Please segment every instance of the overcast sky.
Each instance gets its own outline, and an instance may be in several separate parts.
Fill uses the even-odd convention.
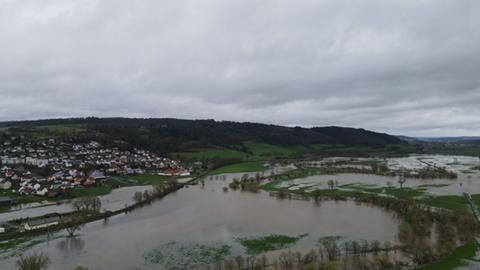
[[[360,127],[397,134],[428,136],[480,135],[480,0],[349,0],[170,0],[0,0],[0,120],[95,116],[210,118],[221,120],[250,121],[289,125],[314,126],[334,125]]]

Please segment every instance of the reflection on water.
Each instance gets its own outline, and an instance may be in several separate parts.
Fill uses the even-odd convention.
[[[57,243],[57,247],[60,252],[65,254],[67,255],[80,252],[84,249],[85,245],[85,241],[79,237],[68,237],[61,240]]]
[[[396,243],[396,233],[399,222],[392,213],[379,208],[350,201],[335,202],[329,201],[316,205],[312,201],[294,200],[282,200],[269,196],[267,192],[251,193],[243,193],[239,191],[224,192],[223,188],[234,178],[242,174],[230,174],[225,177],[206,179],[203,188],[200,184],[179,190],[152,204],[129,213],[112,217],[106,222],[102,220],[85,225],[76,239],[82,239],[82,244],[67,242],[75,240],[57,239],[36,246],[28,252],[41,251],[47,253],[52,261],[51,269],[72,269],[77,265],[84,265],[92,269],[161,269],[160,265],[148,265],[144,259],[146,254],[170,242],[215,245],[221,244],[231,246],[232,256],[245,253],[245,249],[235,240],[241,237],[255,237],[276,234],[295,236],[308,233],[308,236],[300,240],[292,249],[305,252],[315,247],[320,237],[336,235],[351,239],[358,239],[388,241]],[[11,269],[14,263],[14,258],[0,262],[0,269]],[[270,254],[278,255],[279,251]]]

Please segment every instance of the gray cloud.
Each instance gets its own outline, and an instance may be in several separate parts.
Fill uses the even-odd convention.
[[[0,0],[0,120],[33,119],[54,117],[101,116],[206,118],[310,126],[337,125],[360,127],[398,134],[417,135],[480,135],[480,31],[480,2],[473,0],[416,0],[394,1],[369,0],[355,1],[333,0],[272,0],[260,1],[180,0],[176,1],[134,0]]]

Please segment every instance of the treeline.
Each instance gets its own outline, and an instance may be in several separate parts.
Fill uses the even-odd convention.
[[[310,251],[304,254],[290,251],[281,253],[277,258],[270,260],[265,256],[258,257],[254,256],[245,257],[240,256],[200,268],[208,270],[264,270],[268,269],[273,270],[374,270],[399,270],[404,269],[405,263],[396,260],[389,254],[395,249],[391,247],[383,248],[377,241],[369,242],[365,241],[361,244],[355,241],[351,242],[345,242],[343,245],[333,240],[321,245],[319,249]],[[358,247],[358,250],[353,250]]]

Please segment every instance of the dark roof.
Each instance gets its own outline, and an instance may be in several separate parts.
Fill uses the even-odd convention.
[[[7,203],[11,202],[11,198],[7,196],[3,197],[0,197],[0,203]]]
[[[42,219],[32,220],[34,221],[29,221],[28,224],[30,227],[37,226],[57,222],[61,219],[57,216],[53,217],[51,217]]]

